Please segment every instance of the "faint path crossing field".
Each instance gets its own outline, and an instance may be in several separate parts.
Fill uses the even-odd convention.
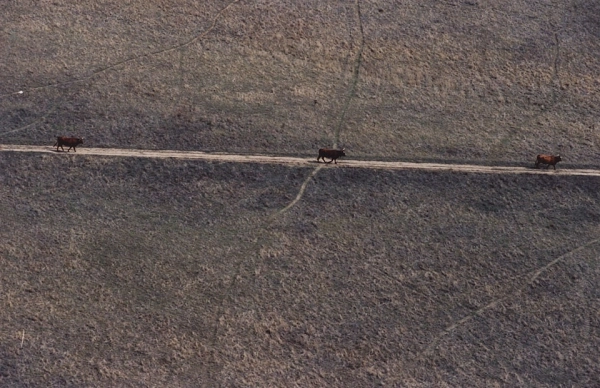
[[[59,156],[66,155],[101,156],[110,157],[128,157],[166,159],[204,160],[217,162],[273,164],[297,166],[312,167],[317,166],[316,155],[310,158],[281,156],[211,153],[195,151],[157,150],[125,149],[103,148],[79,148],[77,152],[56,152],[54,147],[45,146],[13,145],[0,145],[0,152],[22,152],[47,153]],[[600,170],[588,169],[561,169],[560,167],[556,170],[543,168],[537,169],[529,167],[486,166],[462,164],[424,163],[363,160],[340,159],[337,164],[320,164],[332,168],[355,168],[389,170],[415,170],[499,174],[555,174],[563,176],[600,176]]]

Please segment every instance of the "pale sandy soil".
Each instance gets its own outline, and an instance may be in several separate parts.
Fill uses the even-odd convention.
[[[22,145],[5,145],[0,145],[0,151],[51,153],[60,155],[69,154],[126,157],[138,157],[164,159],[171,158],[176,159],[205,160],[238,163],[253,163],[291,165],[300,166],[315,165],[319,163],[313,158],[260,155],[253,155],[218,153],[210,153],[195,151],[156,150],[121,149],[109,148],[81,148],[76,152],[56,152],[54,147]],[[592,169],[561,169],[559,164],[557,170],[543,168],[522,167],[488,166],[461,164],[399,162],[368,160],[357,160],[339,159],[339,164],[331,163],[331,165],[340,168],[360,168],[390,170],[450,171],[474,173],[511,174],[544,174],[553,173],[572,176],[600,176],[600,170]]]

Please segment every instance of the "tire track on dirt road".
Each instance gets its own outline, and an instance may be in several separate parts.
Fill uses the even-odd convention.
[[[81,148],[76,152],[58,152],[52,147],[46,146],[16,145],[0,144],[0,152],[15,152],[44,153],[58,156],[70,155],[113,157],[129,157],[163,159],[203,160],[215,162],[234,163],[247,163],[287,165],[297,167],[314,167],[319,165],[314,157],[270,156],[272,155],[250,154],[212,153],[196,151],[156,150],[101,148]],[[379,170],[410,170],[452,172],[463,173],[508,174],[530,174],[534,175],[547,174],[562,176],[591,176],[600,177],[600,170],[594,169],[560,169],[555,170],[542,168],[536,169],[531,161],[531,167],[509,166],[490,166],[466,164],[436,163],[365,160],[350,160],[346,159],[335,164],[321,166],[329,168],[357,168]]]

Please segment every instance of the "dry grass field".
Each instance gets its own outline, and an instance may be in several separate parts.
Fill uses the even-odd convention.
[[[245,164],[217,163],[1,153],[1,250],[2,340],[0,374],[2,385],[58,386],[370,386],[380,384],[396,386],[591,386],[600,373],[598,351],[600,299],[597,286],[600,279],[600,180],[586,177],[457,174],[322,168],[308,184],[301,201],[283,213],[312,169]]]
[[[3,51],[0,63],[0,143],[47,144],[58,134],[84,136],[93,146],[298,154],[312,154],[318,147],[344,144],[355,157],[529,162],[538,153],[561,153],[568,162],[598,165],[600,85],[600,4],[591,0],[564,1],[462,1],[408,0],[397,4],[381,1],[332,2],[324,1],[216,1],[200,5],[195,1],[79,1],[38,1],[3,2],[0,17]]]
[[[557,1],[300,1],[40,1],[3,1],[0,9],[0,144],[52,145],[56,135],[84,136],[84,147],[188,150],[315,157],[317,147],[346,146],[348,158],[360,160],[435,161],[530,167],[537,153],[561,153],[559,173],[534,175],[382,170],[227,163],[208,161],[0,151],[0,386],[207,386],[592,387],[600,377],[600,179],[559,174],[573,167],[599,168],[597,145],[600,140],[600,5],[593,0]]]

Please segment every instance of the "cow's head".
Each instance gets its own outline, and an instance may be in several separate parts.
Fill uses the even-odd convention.
[[[558,162],[562,160],[560,155],[556,155],[555,159],[557,163]]]

